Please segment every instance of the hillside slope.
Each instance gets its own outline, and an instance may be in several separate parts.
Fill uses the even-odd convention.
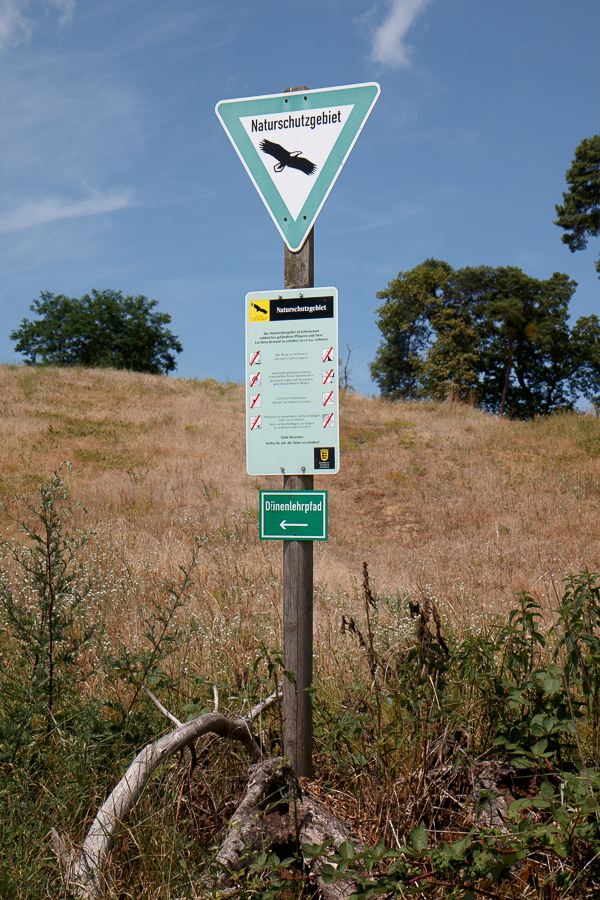
[[[568,571],[599,568],[600,421],[592,416],[562,415],[527,423],[500,421],[470,407],[447,404],[394,404],[347,394],[341,408],[342,455],[339,475],[315,477],[315,486],[329,490],[329,542],[315,544],[315,584],[323,612],[351,601],[365,559],[369,564],[373,586],[380,593],[427,591],[459,618],[507,608],[513,592],[526,588],[544,598],[553,596],[552,580],[559,581]],[[257,540],[258,489],[281,487],[281,477],[254,478],[246,474],[244,454],[244,390],[238,385],[103,370],[41,369],[0,366],[1,499],[30,491],[68,459],[73,469],[66,477],[73,499],[88,509],[81,521],[96,532],[106,552],[116,554],[141,583],[170,574],[188,558],[195,537],[201,539],[199,586],[211,603],[223,592],[235,590],[249,615],[265,601],[277,609],[280,592],[281,544]],[[11,536],[12,523],[3,515],[1,526],[3,538]]]

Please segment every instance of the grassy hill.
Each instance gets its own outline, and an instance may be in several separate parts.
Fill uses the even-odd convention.
[[[315,543],[315,779],[311,785],[372,847],[382,840],[396,857],[369,859],[393,896],[535,898],[539,900],[596,897],[600,889],[600,705],[600,586],[584,574],[563,589],[566,574],[599,571],[600,419],[568,413],[525,423],[498,420],[466,405],[389,403],[347,393],[341,400],[341,473],[314,477],[316,486],[329,490],[329,542]],[[147,684],[182,722],[213,708],[215,686],[226,715],[243,715],[281,679],[281,544],[258,541],[258,490],[281,487],[281,477],[251,478],[244,469],[244,389],[238,385],[103,370],[0,367],[0,816],[0,899],[67,898],[48,838],[50,824],[79,845],[100,805],[141,747],[173,727],[142,693]],[[184,755],[163,767],[128,818],[107,868],[107,896],[170,900],[224,895],[209,892],[206,874],[246,782],[247,758],[228,742],[204,737],[197,746],[193,772]],[[230,895],[255,900],[314,896],[306,887],[306,871],[264,857]],[[279,753],[281,724],[275,707],[255,727],[270,755]],[[364,600],[363,562],[367,561],[377,609]]]
[[[552,579],[559,582],[568,571],[599,568],[600,420],[590,415],[565,414],[525,423],[499,420],[469,407],[450,404],[389,403],[352,394],[341,399],[341,471],[335,476],[315,476],[316,487],[329,489],[330,541],[315,544],[315,581],[318,592],[331,598],[353,593],[365,559],[378,593],[429,592],[450,612],[460,616],[505,610],[513,592],[524,589],[552,597]],[[245,473],[244,394],[242,386],[104,370],[0,368],[2,405],[0,491],[3,498],[26,492],[68,460],[73,468],[67,480],[74,500],[88,508],[87,525],[102,535],[134,571],[171,573],[187,556],[194,537],[202,537],[201,572],[208,594],[222,587],[214,563],[214,549],[235,561],[235,569],[250,580],[269,581],[267,593],[274,602],[281,555],[279,543],[259,542],[257,532],[258,489],[281,487],[281,477],[251,477]]]

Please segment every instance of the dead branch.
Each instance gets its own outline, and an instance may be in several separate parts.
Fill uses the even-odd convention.
[[[80,850],[70,851],[56,829],[52,828],[52,844],[64,874],[66,883],[74,894],[82,900],[99,900],[103,894],[103,872],[107,857],[121,823],[125,820],[135,805],[154,771],[171,756],[202,736],[210,733],[239,742],[247,749],[252,759],[259,760],[263,757],[261,746],[252,733],[251,722],[281,698],[280,689],[258,705],[245,717],[230,719],[217,712],[208,713],[180,726],[157,741],[147,745],[136,757],[122,778],[97,813]]]
[[[169,719],[179,728],[183,723],[169,712],[160,702],[151,690],[144,684],[141,688],[151,701],[163,715]]]
[[[252,852],[269,847],[294,843],[300,846],[308,844],[321,845],[329,842],[333,853],[345,842],[350,842],[358,852],[366,846],[352,837],[347,827],[324,806],[308,793],[300,788],[292,770],[282,757],[266,759],[250,768],[250,777],[243,799],[231,819],[227,837],[216,858],[223,871],[219,879],[221,888],[226,888],[231,882],[233,876],[243,871]],[[317,886],[323,900],[345,900],[355,891],[355,884],[349,879],[341,879],[330,884],[324,882],[322,875],[327,856],[304,860],[311,879]]]

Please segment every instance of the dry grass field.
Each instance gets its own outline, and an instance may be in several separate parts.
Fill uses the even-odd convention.
[[[347,393],[341,406],[341,469],[338,475],[315,477],[316,487],[329,489],[329,542],[315,543],[315,587],[322,616],[340,603],[352,604],[364,559],[368,562],[374,589],[380,594],[429,592],[447,613],[459,619],[505,611],[522,588],[546,598],[567,572],[600,567],[600,421],[592,415],[565,414],[525,423],[499,420],[467,406],[424,403],[391,403]],[[67,479],[73,500],[86,506],[85,524],[101,538],[105,551],[116,555],[140,584],[173,574],[189,557],[194,538],[202,540],[196,584],[208,603],[236,587],[241,614],[276,612],[280,587],[281,549],[278,542],[259,542],[257,531],[258,489],[281,487],[281,477],[251,477],[245,472],[243,387],[235,385],[104,370],[0,368],[1,498],[29,492],[67,460],[73,468]],[[3,536],[10,535],[10,523],[2,522]]]
[[[252,478],[245,472],[244,389],[239,385],[113,371],[2,366],[0,370],[0,614],[0,817],[7,836],[0,852],[0,898],[66,897],[47,835],[50,823],[79,844],[108,788],[145,743],[171,727],[140,691],[150,683],[173,713],[185,721],[212,707],[214,684],[227,714],[243,714],[270,691],[280,674],[282,546],[258,539],[258,490],[281,487],[281,477]],[[500,753],[493,735],[511,736],[524,708],[520,741],[541,773],[545,746],[558,735],[558,756],[576,727],[573,706],[589,709],[577,746],[596,767],[600,744],[596,699],[600,670],[600,588],[587,588],[557,613],[569,642],[582,631],[588,669],[575,660],[572,691],[551,661],[558,658],[537,630],[537,611],[531,600],[514,601],[521,590],[537,600],[550,626],[566,574],[600,570],[600,418],[567,413],[524,423],[496,419],[466,405],[390,403],[346,392],[341,405],[341,472],[315,477],[316,487],[329,490],[329,541],[315,544],[315,768],[320,784],[366,841],[397,847],[425,823],[433,842],[471,835],[474,824],[460,801],[450,830],[447,802],[463,769],[444,763],[448,752],[463,760],[462,736],[472,742],[467,781],[485,753]],[[199,880],[244,787],[247,759],[211,738],[198,746],[200,764],[194,778],[183,758],[171,761],[139,802],[108,866],[109,897],[163,899],[208,897]],[[537,900],[598,897],[597,840],[584,781],[567,811],[569,849],[557,854],[533,811],[526,836],[512,836],[534,870],[521,896]],[[46,573],[36,583],[29,570],[35,538],[23,534],[24,496],[39,512],[41,488],[59,468],[71,498],[60,527],[89,534],[70,562],[76,575],[50,625]],[[451,652],[408,620],[407,599],[419,602],[421,612],[439,609]],[[267,865],[234,896],[265,899],[279,897]],[[477,870],[477,851],[467,879],[477,896],[515,897],[514,878],[496,892]],[[276,754],[281,723],[272,711],[258,727],[264,747]],[[366,623],[361,569],[366,560],[378,609]],[[191,588],[169,592],[197,548]],[[54,698],[46,674],[54,653],[63,681]],[[341,629],[343,614],[366,634],[370,647]],[[540,786],[514,781],[515,796],[526,800]],[[413,897],[420,875],[418,859],[405,875]],[[456,859],[458,885],[468,852],[463,846]],[[68,619],[81,587],[82,613]],[[444,879],[428,897],[448,896]],[[546,880],[553,877],[562,892],[548,894]],[[506,853],[492,834],[490,853]],[[552,773],[546,789],[564,791]],[[538,742],[540,715],[549,737]],[[96,637],[82,636],[91,623]],[[582,889],[570,889],[577,874]],[[449,752],[447,735],[458,741]]]

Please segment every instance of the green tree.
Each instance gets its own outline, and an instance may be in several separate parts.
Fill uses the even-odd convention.
[[[480,400],[485,408],[518,418],[529,418],[561,408],[574,408],[579,397],[583,395],[592,402],[598,402],[600,395],[600,322],[596,316],[580,318],[572,329],[569,325],[569,304],[577,285],[563,273],[554,273],[549,279],[541,280],[530,277],[515,267],[500,267],[491,271],[490,281],[479,303],[479,314],[481,326]]]
[[[573,163],[565,175],[569,190],[563,194],[564,203],[555,207],[559,218],[554,222],[566,231],[562,236],[562,241],[567,244],[572,252],[583,249],[587,246],[588,236],[598,236],[600,232],[600,134],[584,140],[577,146]],[[600,274],[600,258],[596,264],[596,269]]]
[[[409,272],[402,273],[377,296],[386,300],[379,310],[379,326],[384,338],[371,367],[372,378],[379,383],[382,394],[390,398],[443,398],[449,394],[462,399],[475,398],[485,410],[518,418],[529,418],[561,408],[573,408],[581,395],[595,404],[600,403],[600,320],[595,316],[582,317],[570,328],[568,307],[577,284],[560,272],[545,280],[534,279],[515,267],[470,267],[454,270],[446,263],[429,260]],[[417,333],[419,341],[410,340]]]
[[[172,371],[177,367],[174,353],[180,353],[183,348],[177,337],[166,327],[172,319],[168,314],[155,311],[158,302],[141,295],[124,297],[121,292],[109,290],[94,291],[76,299],[44,291],[29,307],[39,317],[33,320],[23,319],[19,327],[9,335],[17,351],[25,355],[28,365],[44,364],[64,366],[108,367],[160,374]]]
[[[378,326],[384,338],[370,367],[372,377],[378,384],[383,395],[392,399],[412,399],[420,396],[421,389],[420,378],[423,354],[431,342],[432,328],[430,312],[441,296],[442,289],[447,283],[451,269],[446,263],[428,259],[422,264],[407,272],[400,272],[387,288],[375,295],[386,302],[376,311],[379,315]]]

